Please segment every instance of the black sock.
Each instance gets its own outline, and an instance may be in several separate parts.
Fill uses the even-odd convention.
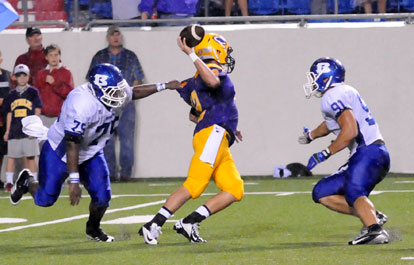
[[[191,223],[191,224],[203,222],[202,221],[207,218],[206,217],[201,215],[201,213],[200,215],[199,213],[195,211],[183,219],[183,222],[186,223]]]
[[[89,209],[90,211],[89,219],[87,223],[87,227],[91,227],[92,228],[97,229],[100,227],[100,223],[102,218],[104,215],[107,208],[108,207],[103,207],[99,208],[95,207],[91,202]]]
[[[156,223],[158,226],[162,227],[168,218],[162,214],[160,213],[163,213],[167,215],[168,217],[172,215],[171,211],[167,208],[164,205],[160,210],[154,217],[152,220],[144,225],[147,229],[149,229],[152,223]]]
[[[380,225],[378,224],[374,224],[369,226],[368,225],[368,230],[369,232],[376,231],[381,231],[382,229]]]

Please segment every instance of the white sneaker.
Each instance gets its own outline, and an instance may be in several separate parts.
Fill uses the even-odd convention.
[[[371,231],[367,233],[366,234],[356,238],[352,241],[349,241],[348,244],[351,245],[370,244],[385,244],[389,242],[389,235],[385,230],[381,229],[376,231]]]
[[[158,243],[157,238],[158,240],[159,234],[162,234],[161,227],[156,224],[157,223],[152,223],[149,229],[146,228],[145,225],[141,227],[138,233],[144,238],[144,242],[147,244],[153,245],[157,245]]]
[[[202,243],[207,242],[207,241],[200,237],[198,229],[199,229],[199,223],[193,223],[195,224],[188,223],[184,223],[182,218],[175,224],[173,228],[176,232],[185,236],[190,242],[195,243]]]

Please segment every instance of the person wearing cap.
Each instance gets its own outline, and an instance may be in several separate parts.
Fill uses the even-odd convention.
[[[73,77],[71,71],[62,64],[61,59],[61,50],[59,46],[55,44],[50,44],[45,49],[46,58],[48,62],[46,68],[41,70],[37,73],[35,86],[39,91],[43,105],[41,113],[41,118],[43,123],[46,127],[50,127],[57,118],[59,114],[64,101],[69,93],[74,87]]]
[[[6,174],[7,184],[13,184],[13,178],[16,158],[23,158],[23,167],[33,170],[35,178],[37,178],[37,167],[35,158],[39,155],[39,147],[38,140],[30,137],[23,133],[21,120],[25,117],[32,115],[40,115],[42,104],[38,91],[35,87],[29,85],[30,71],[27,65],[23,64],[19,64],[14,69],[13,73],[17,83],[16,88],[10,91],[3,103],[3,111],[7,113],[6,120],[6,128],[4,136],[4,141],[8,142],[8,158],[6,168]]]
[[[0,68],[0,108],[2,107],[4,99],[8,94],[11,88],[11,73],[8,71],[2,68]],[[0,166],[0,170],[3,162],[4,155],[7,155],[7,142],[4,141],[3,138],[5,131],[5,122],[6,118],[3,111],[0,111]],[[2,53],[0,50],[0,65],[1,65],[3,61]],[[0,179],[0,189],[2,189],[4,184]],[[10,184],[7,188],[9,191],[11,188]]]
[[[48,63],[45,56],[45,51],[42,43],[43,39],[41,31],[38,27],[29,27],[26,31],[26,40],[29,46],[29,50],[25,53],[20,55],[16,60],[15,65],[23,64],[27,65],[30,70],[31,74],[29,80],[29,84],[35,84],[35,79],[38,71],[45,68]]]
[[[104,150],[108,163],[111,181],[118,181],[118,174],[121,181],[128,181],[130,180],[134,163],[134,139],[135,127],[136,111],[134,102],[129,102],[121,114],[117,131],[111,137]],[[125,79],[130,86],[141,85],[145,77],[140,63],[136,54],[123,46],[123,37],[119,27],[113,25],[108,27],[106,38],[109,46],[99,51],[93,56],[88,72],[97,65],[104,63],[110,63],[118,67],[121,71]],[[120,141],[119,175],[117,171],[117,160],[115,150],[115,146],[116,136]]]

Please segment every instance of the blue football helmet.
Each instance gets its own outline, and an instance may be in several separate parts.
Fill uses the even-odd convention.
[[[325,57],[317,59],[310,68],[310,72],[306,72],[308,83],[303,86],[305,93],[306,98],[310,98],[313,94],[317,97],[321,97],[324,91],[331,87],[334,84],[344,82],[345,76],[345,68],[339,60],[329,57]]]
[[[105,105],[112,108],[117,108],[123,105],[123,104],[127,98],[126,90],[128,85],[122,75],[121,71],[115,66],[111,64],[106,63],[104,64],[99,64],[92,68],[88,74],[88,80],[90,84],[91,90],[95,97]]]

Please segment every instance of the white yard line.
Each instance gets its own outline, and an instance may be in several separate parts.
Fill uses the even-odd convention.
[[[401,257],[401,260],[414,260],[414,257]]]
[[[312,192],[310,191],[272,191],[268,192],[246,192],[243,194],[248,195],[269,195],[284,196],[298,194],[308,194]],[[159,194],[124,194],[112,195],[112,199],[127,197],[166,197],[170,195],[171,194],[164,193],[166,194],[163,193]],[[375,190],[371,192],[371,195],[375,195],[385,193],[402,193],[406,192],[409,193],[413,193],[414,191],[414,190],[383,190],[375,191]],[[217,194],[215,193],[203,193],[202,196],[211,196]],[[30,196],[25,196],[21,199],[24,200],[28,200],[33,198]],[[9,199],[9,196],[1,196],[0,199]],[[67,198],[70,196],[66,195],[61,195],[60,198]]]
[[[84,215],[80,215],[56,220],[45,222],[30,224],[31,225],[18,226],[0,230],[0,234],[2,232],[6,232],[20,230],[33,227],[38,227],[53,224],[68,222],[75,220],[86,218],[90,215],[88,214],[82,214]],[[158,201],[131,206],[122,208],[107,210],[106,213],[112,213],[116,212],[129,210],[151,206],[161,204],[165,202],[165,200],[161,200],[159,201]]]

